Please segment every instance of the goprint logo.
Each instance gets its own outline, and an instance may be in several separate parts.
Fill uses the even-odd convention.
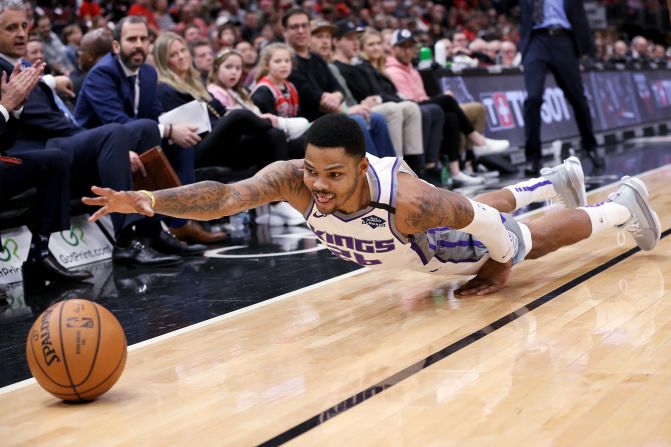
[[[7,238],[4,242],[2,246],[2,250],[0,252],[0,261],[4,262],[8,262],[13,256],[17,259],[21,259],[18,253],[19,246],[15,240],[11,238]]]
[[[82,228],[77,225],[73,225],[70,231],[61,231],[60,233],[63,240],[68,244],[72,246],[78,246],[80,242],[85,242],[84,237],[84,232]]]

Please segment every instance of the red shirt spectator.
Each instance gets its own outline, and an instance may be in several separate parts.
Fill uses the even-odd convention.
[[[91,1],[84,0],[81,5],[78,14],[81,19],[92,19],[102,15],[102,9],[99,4]]]
[[[143,16],[145,17],[150,28],[158,31],[160,29],[156,20],[156,17],[153,11],[149,9],[146,5],[146,1],[140,0],[131,6],[128,12],[128,16]]]

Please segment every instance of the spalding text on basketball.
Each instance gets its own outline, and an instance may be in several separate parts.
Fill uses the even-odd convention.
[[[40,329],[40,335],[42,348],[42,352],[47,366],[51,365],[55,362],[61,362],[58,356],[53,348],[50,335],[49,328],[49,323],[52,313],[52,309],[51,307],[45,311],[41,322]]]

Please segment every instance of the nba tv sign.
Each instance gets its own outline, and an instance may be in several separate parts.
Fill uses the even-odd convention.
[[[525,91],[521,90],[508,90],[510,91],[490,92],[486,92],[480,93],[481,102],[485,106],[490,130],[495,131],[513,129],[517,127],[524,128],[524,103],[527,95]],[[543,98],[543,104],[541,108],[541,119],[546,124],[560,123],[572,120],[572,117],[566,99],[561,89],[554,87],[546,88]]]

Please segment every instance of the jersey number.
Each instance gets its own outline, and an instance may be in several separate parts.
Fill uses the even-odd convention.
[[[373,260],[365,259],[364,256],[357,252],[351,252],[342,248],[338,247],[328,246],[329,250],[340,258],[358,263],[360,265],[365,266],[381,264],[383,262],[379,260]]]

